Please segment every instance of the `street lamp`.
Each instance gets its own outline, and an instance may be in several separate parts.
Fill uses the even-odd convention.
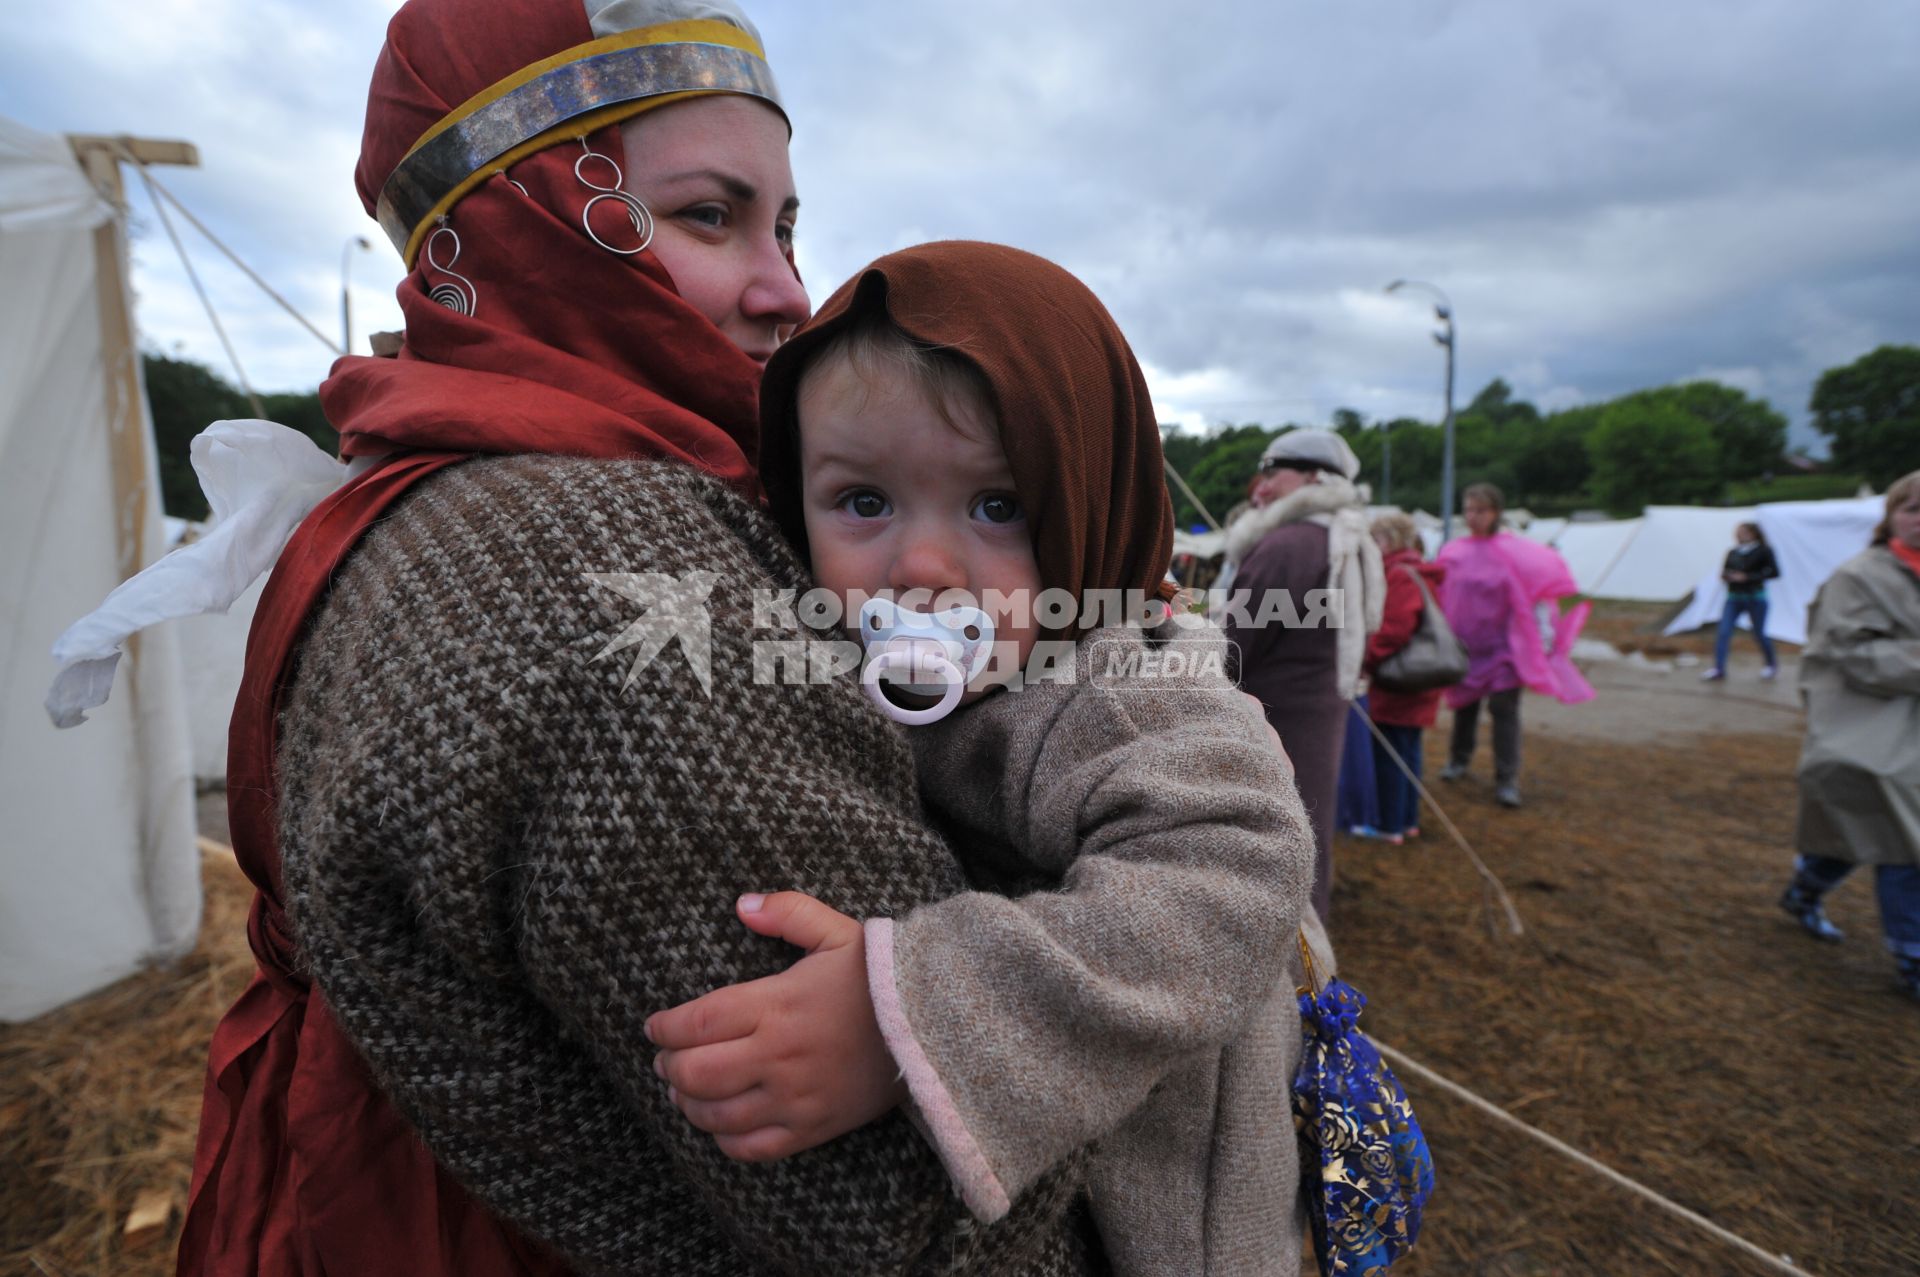
[[[1445,326],[1433,335],[1436,342],[1446,349],[1445,402],[1441,507],[1443,545],[1451,536],[1451,522],[1454,498],[1454,465],[1455,459],[1453,398],[1455,357],[1455,331],[1452,306],[1445,293],[1434,285],[1420,281],[1401,279],[1388,284],[1384,291],[1391,294],[1404,287],[1429,291],[1438,299],[1434,306],[1435,318]]]
[[[366,237],[357,235],[349,238],[343,246],[341,262],[341,298],[342,354],[351,354],[353,346],[349,283],[349,271],[352,251],[356,246],[363,251],[371,251],[372,245]]]

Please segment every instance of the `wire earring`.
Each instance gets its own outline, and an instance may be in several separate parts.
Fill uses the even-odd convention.
[[[589,199],[581,215],[582,227],[593,241],[607,251],[624,256],[635,255],[645,250],[650,244],[654,234],[654,221],[650,212],[639,199],[622,189],[623,174],[618,164],[612,157],[593,152],[584,135],[580,139],[585,154],[577,160],[573,170],[583,186],[598,193]],[[637,247],[622,249],[606,243],[591,226],[591,211],[597,203],[610,199],[620,203],[626,210],[641,241]],[[592,182],[582,170],[589,160],[604,161],[612,171],[613,184],[605,186]]]
[[[477,312],[477,291],[472,282],[452,269],[460,254],[461,247],[458,235],[442,217],[441,224],[429,238],[424,250],[428,268],[450,278],[444,282],[430,287],[429,297],[432,301],[460,315],[470,317]],[[451,238],[452,254],[444,264],[435,257],[436,245],[442,236]]]

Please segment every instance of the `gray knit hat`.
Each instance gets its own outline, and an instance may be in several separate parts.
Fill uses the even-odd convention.
[[[1343,438],[1334,432],[1317,429],[1293,429],[1278,436],[1263,452],[1260,465],[1263,470],[1275,461],[1313,466],[1351,480],[1359,474],[1360,466],[1358,458]]]

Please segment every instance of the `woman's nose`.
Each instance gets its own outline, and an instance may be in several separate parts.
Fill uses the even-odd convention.
[[[761,248],[756,258],[754,272],[741,301],[742,312],[750,319],[771,322],[783,328],[795,326],[805,321],[811,312],[810,300],[783,248],[775,241]]]

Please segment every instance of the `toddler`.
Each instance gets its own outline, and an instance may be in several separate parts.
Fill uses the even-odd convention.
[[[978,1219],[991,1222],[1042,1172],[1087,1148],[1089,1203],[1108,1256],[1119,1272],[1297,1272],[1299,1171],[1288,1088],[1300,1056],[1297,941],[1312,873],[1313,838],[1283,758],[1258,715],[1225,679],[1220,636],[1202,622],[1131,624],[1086,615],[1104,591],[1157,600],[1172,538],[1157,427],[1143,377],[1118,328],[1084,285],[1046,260],[1002,246],[946,241],[884,256],[842,287],[771,361],[763,388],[761,473],[773,514],[858,629],[867,598],[888,598],[918,618],[960,603],[981,608],[996,660],[960,662],[961,708],[911,732],[922,793],[977,890],[892,918],[853,921],[798,893],[741,898],[744,923],[810,950],[788,973],[710,994],[650,1020],[660,1071],[687,1117],[745,1160],[789,1156],[906,1103]],[[1035,606],[1043,591],[1080,609]]]

